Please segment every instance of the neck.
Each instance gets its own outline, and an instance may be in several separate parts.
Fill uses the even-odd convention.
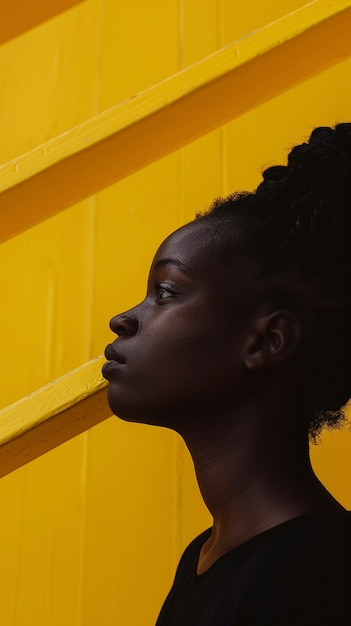
[[[201,435],[193,433],[184,437],[192,456],[199,485],[205,503],[213,517],[213,529],[211,537],[203,549],[199,564],[199,571],[205,571],[218,557],[252,537],[269,528],[300,515],[316,511],[338,509],[342,508],[320,483],[314,473],[310,463],[307,434],[301,429],[289,434],[289,438],[276,430],[274,434],[265,429],[254,428],[249,419],[244,419],[236,429],[220,428],[216,419],[216,429],[205,429],[202,425]],[[293,423],[284,416],[284,423]],[[232,420],[225,420],[221,422],[234,424]],[[264,424],[270,424],[269,420],[260,420]]]

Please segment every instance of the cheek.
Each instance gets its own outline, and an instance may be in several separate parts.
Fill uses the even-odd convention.
[[[162,388],[178,395],[190,393],[205,393],[210,385],[227,386],[235,376],[235,362],[236,350],[233,346],[233,338],[223,333],[216,333],[194,323],[193,328],[174,333],[173,337],[160,338],[158,343],[149,355],[146,377],[150,385],[159,383],[158,390],[162,394]],[[157,373],[153,382],[153,376]]]
[[[225,318],[222,311],[213,310],[208,303],[204,302],[196,307],[192,306],[190,312],[179,309],[163,319],[161,324],[153,324],[146,328],[143,340],[143,353],[147,350],[147,357],[153,361],[162,364],[167,360],[172,359],[180,361],[185,360],[201,365],[204,360],[208,362],[221,360],[230,357],[232,345],[238,343],[239,333],[235,331]]]

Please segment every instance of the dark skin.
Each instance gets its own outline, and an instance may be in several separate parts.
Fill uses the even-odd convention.
[[[267,295],[273,286],[261,280],[258,263],[238,253],[227,263],[216,252],[212,235],[206,223],[194,222],[171,234],[157,252],[150,271],[147,296],[138,306],[111,319],[111,328],[119,338],[105,349],[108,362],[102,372],[109,381],[108,400],[114,413],[127,420],[165,426],[176,430],[184,439],[192,456],[199,485],[203,498],[214,519],[212,534],[201,550],[197,573],[204,573],[220,556],[266,529],[303,514],[315,511],[343,509],[319,482],[310,465],[306,421],[308,410],[304,378],[301,374],[304,356],[303,327],[305,321],[293,310],[277,307]],[[291,289],[299,289],[290,276]]]

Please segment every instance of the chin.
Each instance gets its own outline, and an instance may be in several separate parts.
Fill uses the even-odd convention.
[[[137,406],[130,402],[124,402],[120,397],[116,397],[110,390],[110,387],[108,390],[108,403],[111,410],[115,416],[124,421],[135,423],[138,423],[154,425],[163,425],[158,423],[150,412],[147,411],[145,405],[141,406]]]
[[[169,411],[167,409],[160,411],[159,407],[147,407],[144,402],[141,406],[131,403],[133,402],[124,402],[120,397],[116,397],[108,387],[108,403],[111,410],[115,416],[124,421],[133,423],[137,423],[168,428],[178,432],[178,420],[169,415]]]

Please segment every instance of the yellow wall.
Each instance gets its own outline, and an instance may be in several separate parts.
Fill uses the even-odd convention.
[[[163,237],[207,205],[214,196],[256,185],[263,167],[283,159],[291,145],[307,137],[313,126],[350,119],[351,102],[350,57],[265,102],[226,125],[104,191],[1,245],[0,252],[0,284],[1,406],[6,405],[102,352],[110,337],[108,318],[142,298],[151,255]],[[0,480],[0,623],[9,626],[110,626],[118,624],[152,626],[165,593],[169,587],[180,552],[193,535],[211,523],[197,492],[190,460],[179,438],[169,431],[124,423],[113,418]],[[3,44],[0,50],[0,163],[6,162],[115,104],[156,83],[233,41],[306,4],[301,0],[252,0],[250,4],[229,0],[153,0],[128,3],[117,0],[87,0]],[[344,505],[351,507],[348,485],[350,432],[327,434],[313,456],[319,474]]]

